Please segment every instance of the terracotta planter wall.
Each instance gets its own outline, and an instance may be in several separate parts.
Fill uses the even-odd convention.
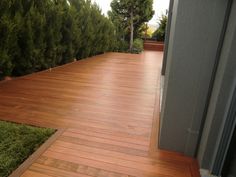
[[[144,44],[144,50],[148,50],[159,51],[164,51],[164,42],[149,41],[145,41]]]

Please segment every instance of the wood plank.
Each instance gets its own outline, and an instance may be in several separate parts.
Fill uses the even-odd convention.
[[[39,148],[39,149],[35,152],[27,159],[15,170],[8,176],[11,177],[18,177],[22,175],[23,174],[27,176],[28,175],[32,173],[26,174],[28,173],[24,174],[24,173],[31,165],[33,163],[48,149],[48,147],[52,145],[56,140],[64,131],[64,129],[59,129],[61,130],[56,130],[58,131],[53,134],[55,135],[53,135],[40,147]]]
[[[48,70],[18,78],[11,81],[0,82],[0,119],[10,121],[38,126],[54,128],[62,128],[66,131],[59,136],[53,144],[23,173],[22,177],[52,177],[129,177],[199,177],[198,167],[195,159],[186,157],[181,154],[157,149],[157,143],[159,127],[159,115],[160,73],[162,65],[163,52],[146,51],[141,54],[108,53],[92,57]]]
[[[74,175],[77,176],[85,175],[98,176],[111,176],[132,177],[132,176],[124,174],[118,173],[113,172],[109,170],[105,170],[88,166],[83,165],[66,161],[50,158],[44,156],[40,158],[37,163],[34,164],[38,170],[50,169],[56,171],[58,170],[65,173],[65,172],[70,173],[72,172],[72,174],[70,174],[70,177]]]
[[[40,173],[39,173],[29,170],[28,170],[20,177],[54,177],[52,176],[47,175]]]

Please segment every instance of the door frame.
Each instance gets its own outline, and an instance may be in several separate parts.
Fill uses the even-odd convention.
[[[174,0],[170,0],[169,4],[168,17],[166,29],[165,39],[164,46],[164,53],[162,67],[161,74],[164,75],[165,75],[167,62],[167,55],[168,53],[169,39],[171,27],[171,25],[173,10]]]
[[[229,148],[232,138],[236,125],[236,86],[235,86],[230,106],[225,123],[224,122],[223,131],[220,139],[220,143],[217,152],[215,156],[213,165],[212,172],[215,175],[219,175],[221,174]]]

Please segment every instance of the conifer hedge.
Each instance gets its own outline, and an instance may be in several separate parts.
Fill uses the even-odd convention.
[[[92,4],[90,0],[0,0],[0,77],[9,76],[18,76],[31,73],[64,64],[73,61],[75,58],[80,59],[113,50],[115,38],[115,29],[112,23],[109,19],[102,15],[100,10],[96,4]]]

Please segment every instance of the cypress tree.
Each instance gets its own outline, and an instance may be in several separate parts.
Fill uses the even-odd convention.
[[[61,58],[61,47],[60,42],[62,38],[61,31],[60,31],[62,23],[61,21],[62,21],[60,14],[60,12],[57,7],[56,2],[55,0],[53,1],[49,1],[46,7],[46,9],[47,9],[45,14],[46,18],[45,35],[45,41],[46,45],[45,52],[45,58],[47,61],[47,68],[58,66],[59,62],[58,60]]]
[[[33,5],[31,15],[30,13],[31,23],[31,27],[33,34],[32,33],[33,39],[33,48],[34,46],[33,53],[33,59],[32,64],[34,69],[32,70],[36,71],[44,69],[48,68],[47,67],[47,61],[44,55],[46,46],[45,38],[45,34],[44,27],[45,29],[46,20],[44,10],[44,6],[42,2],[42,0],[38,1],[35,1]]]
[[[14,65],[14,59],[19,53],[17,42],[17,38],[18,22],[19,19],[17,17],[19,16],[14,17],[14,13],[12,13],[11,4],[10,2],[6,0],[1,0],[3,1],[0,1],[0,47],[0,78],[11,75]]]
[[[74,57],[73,40],[74,20],[71,12],[70,7],[67,1],[68,0],[65,0],[61,2],[62,18],[62,22],[61,31],[62,35],[61,44],[63,48],[62,59],[60,63],[60,64],[64,64],[73,61]]]
[[[12,74],[18,76],[38,71],[73,61],[73,58],[80,59],[105,52],[113,49],[115,39],[114,26],[109,19],[102,15],[98,6],[87,0],[10,0],[0,0],[0,77]]]
[[[1,77],[12,74],[11,73],[12,67],[12,59],[10,55],[9,49],[10,43],[11,34],[13,29],[13,25],[10,21],[8,16],[4,15],[0,18],[0,31],[1,35],[0,36],[0,59],[1,57],[0,64],[0,77]]]

